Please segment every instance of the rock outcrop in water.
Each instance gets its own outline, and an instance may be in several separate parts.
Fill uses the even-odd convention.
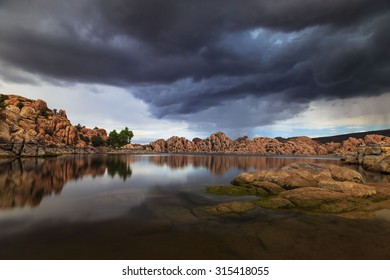
[[[92,136],[100,136],[103,140],[107,140],[107,134],[105,130],[97,128],[91,129],[79,126],[73,126],[70,122],[64,110],[49,109],[45,101],[39,99],[35,100],[28,99],[17,95],[1,95],[0,114],[0,156],[42,156],[53,153],[81,152],[82,148],[91,147],[92,143],[91,140]],[[89,150],[83,150],[84,152]]]
[[[365,169],[371,171],[386,173],[390,173],[390,145],[377,145],[369,144],[371,145],[358,147],[357,152],[346,155],[342,160],[344,162],[348,164],[357,164],[361,165]]]
[[[390,199],[390,189],[387,187],[371,185],[367,185],[364,179],[360,173],[349,168],[330,164],[316,164],[300,162],[291,164],[277,170],[263,170],[252,173],[242,173],[232,181],[232,186],[219,186],[209,187],[209,192],[217,194],[223,194],[223,188],[226,188],[226,194],[242,194],[246,195],[251,194],[263,196],[262,198],[251,203],[263,208],[280,209],[285,209],[296,208],[310,211],[330,213],[340,213],[347,212],[359,209],[372,207],[373,203]],[[222,210],[226,209],[218,205],[211,208],[211,212],[224,214]],[[226,210],[228,215],[231,211]],[[248,209],[248,202],[245,202]]]

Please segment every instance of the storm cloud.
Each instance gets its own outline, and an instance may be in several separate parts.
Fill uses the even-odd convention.
[[[252,127],[271,124],[276,121],[288,119],[307,109],[310,102],[317,100],[333,100],[364,96],[378,96],[390,90],[390,31],[390,2],[386,0],[280,0],[276,1],[256,0],[239,1],[227,0],[165,0],[61,1],[27,0],[16,1],[2,0],[0,4],[0,75],[4,81],[101,84],[112,85],[128,89],[131,94],[148,104],[150,112],[157,118],[185,120],[199,130],[207,128],[224,129],[246,132]]]

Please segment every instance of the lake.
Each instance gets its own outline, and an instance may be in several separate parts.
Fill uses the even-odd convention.
[[[77,155],[51,158],[0,159],[0,259],[7,259],[390,259],[390,216],[387,210],[376,213],[370,218],[344,218],[332,215],[303,213],[295,210],[272,211],[259,208],[242,215],[219,217],[208,215],[204,209],[208,206],[223,202],[237,200],[254,200],[251,196],[238,197],[213,195],[206,192],[207,185],[226,185],[241,172],[265,169],[275,169],[297,161],[320,162],[339,164],[339,160],[335,158],[303,157],[276,157],[209,155]]]

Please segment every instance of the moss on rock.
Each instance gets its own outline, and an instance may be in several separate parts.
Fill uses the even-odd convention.
[[[271,198],[266,198],[258,200],[254,203],[258,206],[268,209],[290,209],[295,207],[295,205],[291,203],[292,202],[288,200],[280,197],[269,197]]]
[[[244,213],[255,208],[257,206],[252,202],[243,202],[233,201],[235,202],[230,202],[218,204],[214,206],[209,206],[207,209],[210,214],[217,215],[224,215],[239,214]]]

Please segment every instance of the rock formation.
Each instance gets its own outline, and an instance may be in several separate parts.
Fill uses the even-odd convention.
[[[233,140],[228,137],[222,132],[218,132],[209,136],[205,139],[196,138],[191,141],[183,137],[174,136],[166,140],[162,139],[157,140],[145,146],[145,149],[159,153],[217,153],[240,154],[284,155],[344,155],[352,152],[356,152],[359,146],[369,143],[390,143],[390,137],[378,135],[369,135],[362,139],[349,138],[341,143],[330,142],[322,144],[308,137],[278,138],[257,137],[252,140],[245,136],[237,139]]]
[[[107,140],[107,134],[105,130],[97,128],[91,129],[79,126],[73,126],[68,119],[65,110],[49,109],[43,100],[33,100],[15,95],[1,95],[0,100],[0,155],[7,156],[41,156],[47,154],[46,147],[57,148],[63,148],[67,147],[82,148],[90,147],[92,145],[91,140],[92,136],[100,136],[103,140]]]
[[[70,123],[64,110],[49,109],[44,101],[28,99],[17,95],[0,95],[0,156],[43,156],[51,154],[76,153],[85,153],[94,152],[92,145],[92,136],[100,136],[104,141],[108,139],[106,130],[97,128],[92,129],[86,128],[80,125],[74,126]],[[305,136],[289,138],[277,138],[257,137],[252,140],[246,136],[233,140],[228,137],[222,132],[217,132],[204,139],[195,138],[191,141],[183,137],[174,136],[166,140],[160,139],[143,146],[131,144],[122,149],[107,149],[102,151],[107,152],[122,153],[135,152],[140,153],[144,152],[163,153],[214,153],[237,154],[286,155],[344,155],[358,152],[358,146],[372,144],[390,144],[390,137],[378,135],[366,135],[364,139],[350,138],[341,142],[332,142],[322,143]]]
[[[282,209],[297,208],[316,212],[335,213],[347,212],[367,207],[369,208],[371,204],[390,199],[390,192],[388,188],[372,185],[367,185],[364,179],[360,173],[349,168],[330,164],[314,164],[298,162],[286,166],[277,170],[263,170],[252,173],[242,173],[232,181],[232,186],[226,186],[208,187],[210,192],[222,195],[226,187],[226,194],[242,194],[246,195],[250,194],[263,196],[262,198],[251,203],[263,208]],[[219,212],[223,212],[224,207],[214,207],[211,209]]]
[[[359,164],[365,169],[369,171],[381,172],[386,173],[390,173],[390,145],[387,145],[382,142],[382,145],[370,144],[367,146],[362,146],[358,147],[357,152],[352,153],[345,156],[342,161],[348,164]],[[375,137],[371,137],[371,140],[378,140]],[[374,141],[372,141],[369,143],[377,143]]]

